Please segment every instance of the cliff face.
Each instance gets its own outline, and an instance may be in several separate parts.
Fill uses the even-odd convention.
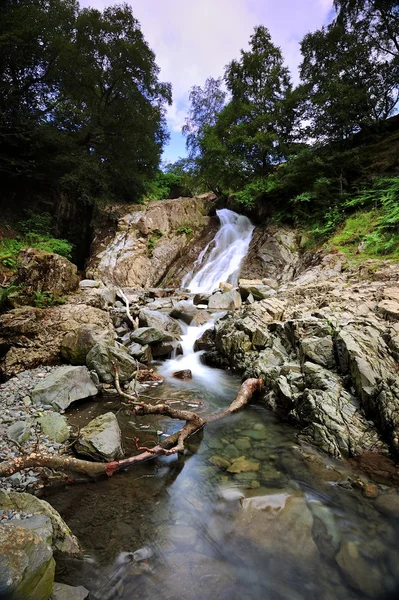
[[[114,233],[105,228],[96,235],[92,248],[92,256],[88,264],[86,272],[88,277],[101,280],[105,283],[126,287],[152,287],[160,284],[180,260],[179,276],[192,267],[192,263],[188,264],[185,257],[195,260],[209,237],[209,230],[214,227],[214,221],[209,215],[214,208],[214,195],[204,195],[192,198],[182,198],[164,201],[152,202],[147,207],[119,216],[116,220]],[[169,277],[169,282],[178,287],[177,277]],[[110,213],[108,222],[112,221],[112,214]],[[115,215],[115,206],[112,211]]]

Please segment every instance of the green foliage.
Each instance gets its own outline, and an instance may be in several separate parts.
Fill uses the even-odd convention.
[[[157,242],[164,234],[161,230],[157,229],[153,229],[149,231],[150,235],[150,236],[147,241],[147,246],[149,255],[152,256],[152,254]]]
[[[175,230],[179,233],[183,233],[187,235],[190,235],[192,232],[193,231],[191,227],[187,226],[182,226],[176,229],[178,230]]]
[[[0,312],[10,308],[9,300],[14,296],[17,296],[20,292],[23,286],[17,285],[11,285],[4,288],[0,288]]]
[[[41,308],[46,308],[52,306],[66,304],[66,299],[61,296],[55,297],[52,293],[48,291],[44,291],[40,292],[38,291],[34,291],[33,301],[32,303],[34,307]]]
[[[151,200],[160,200],[169,198],[172,192],[180,189],[183,185],[182,176],[174,172],[168,172],[158,171],[154,179],[147,183],[147,187],[145,196]]]

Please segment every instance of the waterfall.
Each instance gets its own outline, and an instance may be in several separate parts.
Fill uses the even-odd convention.
[[[214,239],[204,249],[193,266],[193,270],[182,279],[182,287],[187,287],[192,292],[211,292],[218,287],[220,282],[229,282],[236,286],[241,263],[248,250],[254,227],[247,217],[236,213],[228,209],[222,209],[217,211],[221,226]]]

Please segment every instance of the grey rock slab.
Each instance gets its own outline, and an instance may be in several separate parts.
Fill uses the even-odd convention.
[[[121,433],[117,419],[113,413],[109,412],[95,418],[87,425],[81,429],[78,440],[75,445],[77,453],[89,456],[97,460],[106,461],[114,460],[123,457],[122,440]]]
[[[175,336],[165,331],[151,327],[143,327],[134,331],[131,335],[131,340],[135,342],[139,343],[143,345],[149,344],[150,345],[156,344],[162,342],[166,342],[175,341]]]
[[[194,318],[198,313],[197,309],[192,302],[188,301],[181,301],[176,304],[169,315],[175,319],[180,319],[189,325]]]
[[[79,289],[95,288],[99,288],[103,286],[102,282],[98,280],[84,279],[79,282]]]
[[[141,310],[139,314],[139,323],[141,327],[153,327],[156,329],[165,331],[173,334],[178,336],[182,334],[182,329],[179,323],[174,319],[167,314],[160,312],[156,310],[151,310],[147,308]]]
[[[305,337],[300,342],[300,347],[304,357],[329,369],[335,368],[335,362],[333,341],[331,336],[326,337]]]
[[[98,395],[98,391],[90,376],[88,369],[83,366],[63,366],[54,371],[35,387],[32,392],[32,397],[34,402],[44,404],[50,404],[56,409],[65,410],[72,403],[78,400]]]

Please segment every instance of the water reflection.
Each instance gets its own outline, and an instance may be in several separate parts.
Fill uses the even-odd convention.
[[[326,459],[315,452],[307,453],[297,445],[292,428],[276,421],[273,414],[258,407],[252,407],[225,420],[213,423],[192,439],[185,456],[160,458],[96,484],[69,487],[49,498],[82,542],[87,556],[84,561],[58,562],[58,580],[87,586],[96,599],[170,599],[197,600],[206,598],[225,599],[307,600],[313,598],[325,600],[375,598],[390,590],[398,579],[397,522],[381,515],[370,500],[348,485],[348,477],[356,477],[344,463]],[[140,434],[142,442],[155,441],[158,431],[168,433],[178,426],[162,417],[137,419],[124,409],[118,416],[126,439],[138,433],[134,428],[151,425]],[[239,382],[231,377],[221,396],[189,382],[184,384],[186,399],[197,397],[213,405],[224,405],[234,397]],[[151,393],[160,397],[181,397],[184,386],[168,383]],[[109,407],[97,403],[96,411],[107,411]],[[73,418],[84,419],[84,409]]]

